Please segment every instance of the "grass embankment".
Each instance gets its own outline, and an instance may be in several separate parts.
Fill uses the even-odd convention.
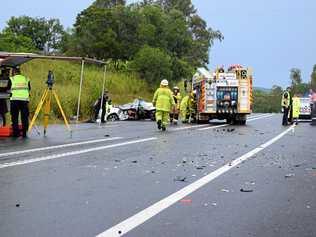
[[[56,61],[34,60],[27,63],[22,66],[22,73],[30,78],[32,88],[30,106],[31,115],[33,114],[42,94],[46,87],[46,83],[48,70],[52,70],[54,72],[55,80],[54,88],[55,88],[60,99],[64,110],[68,118],[72,116],[76,115],[80,80],[80,74],[81,66],[79,63],[75,63]],[[106,87],[109,91],[110,96],[114,104],[120,104],[129,102],[138,97],[148,100],[152,100],[152,88],[150,88],[146,82],[138,78],[137,74],[106,72]],[[85,119],[89,118],[92,112],[92,106],[96,99],[101,95],[103,78],[103,67],[99,67],[91,65],[85,65],[84,79],[82,91],[80,119]],[[52,118],[61,118],[57,105],[53,102],[52,114]]]

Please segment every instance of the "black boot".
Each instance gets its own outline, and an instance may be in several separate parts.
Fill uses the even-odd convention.
[[[157,126],[160,131],[162,127],[162,121],[160,120],[157,121]]]

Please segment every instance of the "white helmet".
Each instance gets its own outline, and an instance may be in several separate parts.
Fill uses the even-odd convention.
[[[168,86],[169,85],[168,80],[165,79],[161,81],[161,85],[164,86]]]

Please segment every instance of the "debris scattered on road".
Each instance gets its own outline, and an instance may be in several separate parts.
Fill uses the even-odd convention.
[[[209,204],[208,203],[204,203],[204,205],[206,208]]]
[[[215,206],[217,206],[217,204],[218,203],[214,202],[210,205]]]
[[[19,202],[17,205],[16,203],[16,207],[20,207],[20,206]]]
[[[306,208],[309,209],[312,207],[309,205],[307,205]]]
[[[247,189],[241,188],[240,191],[243,192],[253,192],[253,190],[251,189]]]
[[[230,128],[232,129],[227,129],[227,132],[234,132],[235,130],[235,128]]]
[[[297,168],[300,167],[301,165],[302,164],[297,164],[293,166]]]
[[[290,173],[290,174],[285,175],[285,178],[290,178],[295,176],[295,174],[294,173]]]
[[[190,199],[184,199],[180,200],[181,203],[186,204],[191,204],[192,202],[192,200]]]
[[[261,131],[260,135],[264,135],[266,133],[262,132]]]
[[[137,162],[139,161],[136,160],[132,161],[132,163],[139,163]]]
[[[119,233],[121,236],[122,232],[123,231],[118,231],[118,235]]]
[[[173,180],[175,181],[186,182],[187,177],[183,176],[178,176]]]
[[[200,165],[202,166],[196,166],[196,169],[201,170],[202,170],[207,167],[204,165]]]
[[[151,171],[152,174],[157,173],[155,171]]]
[[[104,137],[111,137],[109,136],[111,135],[108,134],[104,135]]]
[[[253,181],[248,181],[244,183],[247,185],[255,185],[255,182]]]
[[[195,173],[194,175],[193,173],[192,177],[196,177]]]
[[[120,160],[115,160],[115,162],[119,163],[120,162],[122,161]]]
[[[227,192],[225,193],[231,192],[227,189],[221,189],[222,192]]]

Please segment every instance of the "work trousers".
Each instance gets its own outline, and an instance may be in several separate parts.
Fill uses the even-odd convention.
[[[169,118],[170,114],[169,116],[170,113],[168,111],[164,111],[158,110],[156,112],[156,120],[158,123],[159,119],[161,121],[163,126],[167,126],[169,122]]]
[[[106,117],[105,119],[106,111],[107,113],[105,106],[103,109],[102,107],[101,122],[101,123],[105,123],[106,121]],[[100,107],[96,108],[95,109],[95,121],[97,120],[99,115]]]
[[[19,115],[21,112],[21,117],[22,127],[23,137],[26,137],[29,125],[29,112],[28,101],[12,100],[11,103],[11,115],[13,131],[13,135],[14,137],[18,137],[20,135],[19,126]]]
[[[288,125],[288,119],[289,111],[289,107],[283,107],[283,116],[282,125],[284,126]]]

